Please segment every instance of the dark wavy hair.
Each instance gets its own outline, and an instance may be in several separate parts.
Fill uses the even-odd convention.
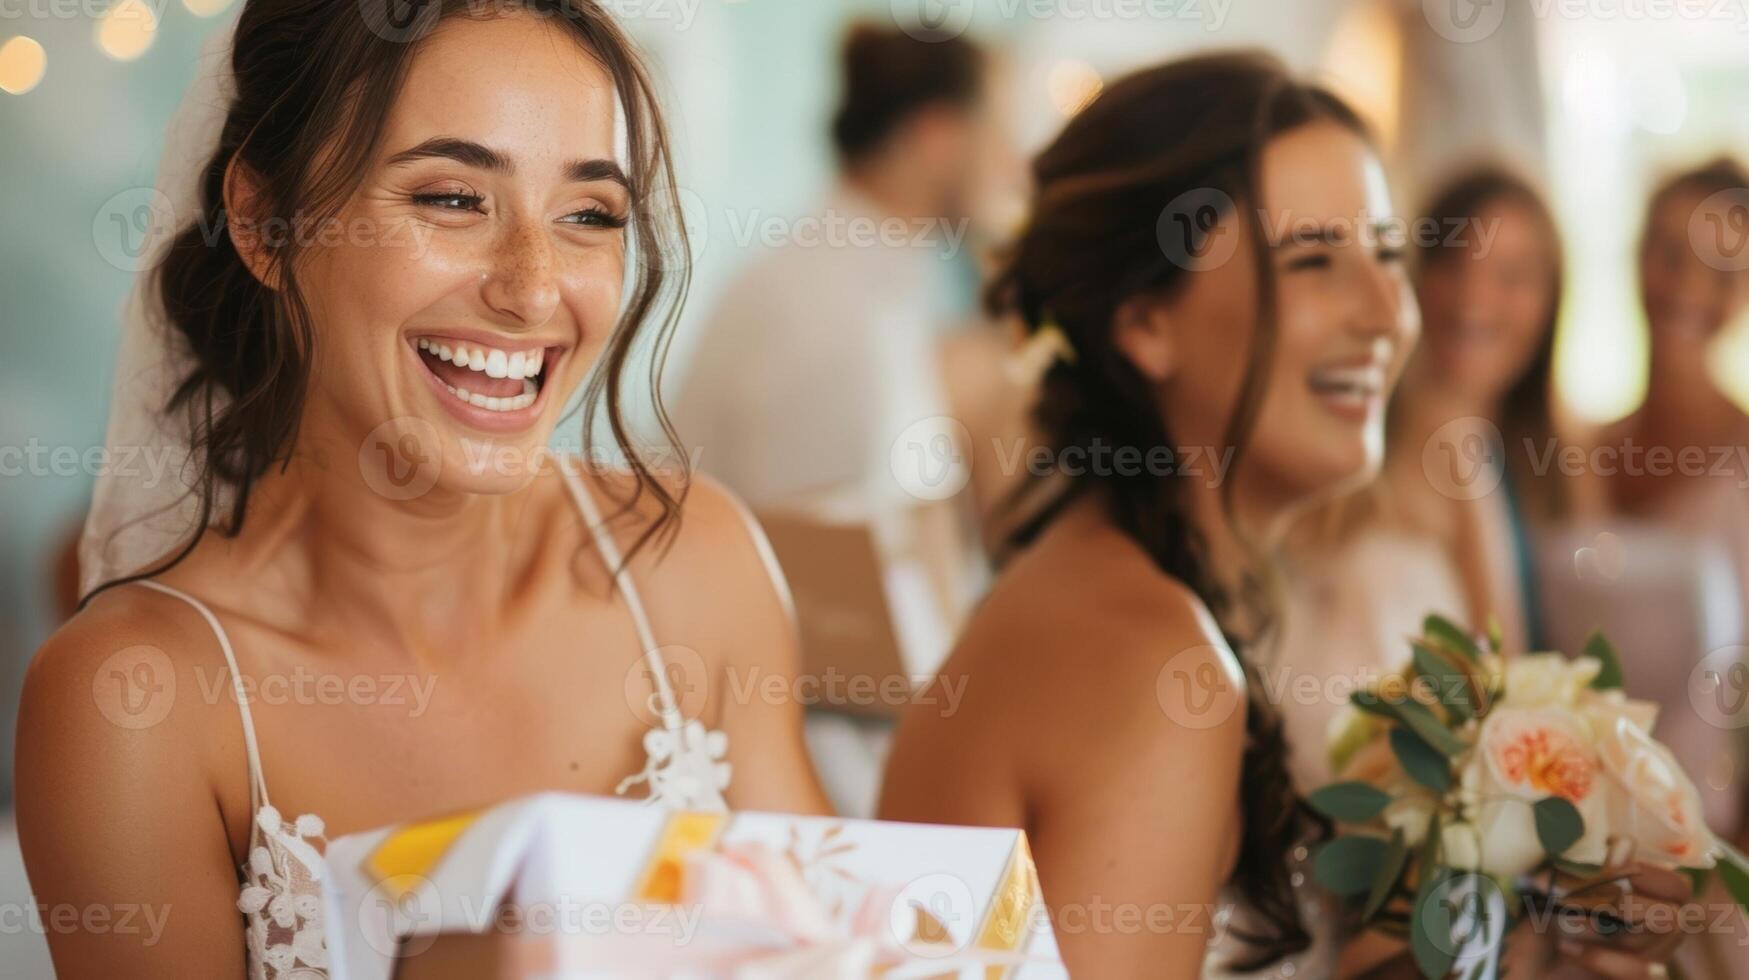
[[[199,470],[191,478],[200,502],[200,518],[183,548],[146,570],[105,583],[91,593],[158,574],[185,559],[209,528],[231,537],[243,526],[253,486],[273,468],[288,465],[309,388],[314,344],[310,308],[299,281],[300,235],[273,236],[267,273],[278,289],[265,287],[247,267],[228,234],[223,182],[233,160],[248,167],[258,182],[261,214],[318,223],[331,219],[361,183],[419,43],[448,18],[482,15],[478,0],[381,0],[246,0],[230,56],[237,88],[216,149],[199,173],[199,214],[175,235],[148,283],[196,362],[163,410],[186,413]],[[634,450],[622,403],[634,348],[655,323],[649,380],[659,426],[670,444],[679,444],[655,391],[689,280],[688,254],[665,123],[643,56],[595,0],[502,0],[483,9],[488,17],[514,7],[561,26],[608,70],[624,113],[634,279],[624,311],[584,392],[583,426],[586,454],[601,412],[635,479],[629,496],[618,501],[622,514],[649,492],[660,511],[627,551],[626,560],[654,537],[675,530],[686,485],[684,470],[676,490],[664,485]]]
[[[1035,415],[1043,437],[1055,447],[1136,447],[1144,454],[1176,446],[1149,382],[1113,343],[1114,315],[1132,297],[1169,295],[1186,283],[1186,262],[1174,260],[1158,239],[1160,219],[1187,193],[1246,213],[1253,242],[1267,240],[1257,203],[1261,152],[1278,135],[1316,121],[1332,121],[1370,139],[1367,126],[1338,96],[1297,79],[1276,59],[1258,52],[1233,52],[1188,58],[1136,73],[1110,84],[1034,161],[1031,219],[986,292],[986,304],[993,315],[1017,314],[1030,331],[1052,320],[1067,337],[1077,356],[1056,361],[1044,375]],[[1013,545],[1029,542],[1074,499],[1098,487],[1116,525],[1145,550],[1160,571],[1190,586],[1218,617],[1248,676],[1247,742],[1241,791],[1242,843],[1232,881],[1254,913],[1255,926],[1240,933],[1254,951],[1238,968],[1261,969],[1310,945],[1296,899],[1289,861],[1290,850],[1327,830],[1299,796],[1286,767],[1288,752],[1277,707],[1269,702],[1254,657],[1247,655],[1274,619],[1265,582],[1272,573],[1267,560],[1255,555],[1257,572],[1230,594],[1209,569],[1205,541],[1189,511],[1183,479],[1113,468],[1088,472],[1061,485],[1017,530]],[[1273,350],[1276,287],[1267,248],[1254,249],[1259,296],[1257,337],[1224,441],[1242,458],[1268,379]],[[1232,480],[1221,490],[1225,519],[1233,523]],[[1254,626],[1241,638],[1232,626],[1243,615]]]

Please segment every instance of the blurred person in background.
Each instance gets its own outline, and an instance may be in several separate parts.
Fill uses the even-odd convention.
[[[705,322],[674,405],[673,422],[684,444],[697,451],[697,464],[743,497],[773,531],[780,561],[878,569],[851,594],[821,590],[805,575],[795,597],[809,673],[924,677],[938,666],[984,577],[967,506],[954,487],[968,477],[965,429],[942,421],[981,410],[982,393],[950,400],[942,351],[942,336],[972,312],[965,281],[970,220],[995,133],[987,99],[987,56],[964,38],[862,24],[850,27],[841,47],[841,96],[829,130],[838,161],[837,179],[811,211],[795,218],[782,242],[766,248],[732,281]],[[809,715],[809,737],[835,805],[849,816],[870,813],[890,730],[888,719],[856,718],[827,701]],[[868,644],[897,646],[878,667],[853,652]],[[867,536],[845,546],[844,532]]]
[[[1749,690],[1741,664],[1749,593],[1749,493],[1743,451],[1749,444],[1749,415],[1720,387],[1707,363],[1714,341],[1741,316],[1749,297],[1749,209],[1749,174],[1734,160],[1723,158],[1668,176],[1649,197],[1639,246],[1637,272],[1648,331],[1648,373],[1645,399],[1633,413],[1596,433],[1586,447],[1586,470],[1603,513],[1566,530],[1547,551],[1541,574],[1552,640],[1572,645],[1591,629],[1604,628],[1624,657],[1629,693],[1661,704],[1658,734],[1694,776],[1705,802],[1708,825],[1728,836],[1743,837],[1747,781],[1742,778],[1743,736],[1749,717],[1734,700]]]
[[[1749,288],[1743,249],[1749,246],[1749,176],[1736,162],[1722,158],[1666,178],[1649,197],[1637,257],[1637,273],[1648,330],[1648,380],[1645,400],[1630,416],[1587,435],[1577,462],[1578,505],[1562,521],[1536,530],[1535,571],[1547,647],[1579,651],[1592,631],[1602,630],[1623,660],[1627,693],[1659,706],[1655,733],[1695,779],[1709,828],[1744,844],[1746,729],[1745,607],[1749,602],[1749,476],[1739,450],[1749,444],[1749,417],[1717,384],[1707,364],[1712,344],[1742,312]],[[1717,978],[1749,976],[1749,922],[1732,907],[1727,921],[1717,921],[1682,947],[1678,958],[1687,976]],[[1714,908],[1729,908],[1730,898],[1717,885],[1705,898]]]
[[[947,413],[935,345],[945,325],[965,311],[954,306],[954,259],[963,245],[985,118],[982,109],[984,66],[981,51],[963,38],[923,40],[899,29],[860,25],[850,28],[842,47],[842,95],[830,129],[839,164],[838,179],[813,211],[796,219],[784,243],[761,252],[726,289],[704,326],[672,412],[676,430],[699,454],[699,463],[754,506],[862,516],[884,505],[917,503],[894,478],[888,455],[897,437],[911,423]]]

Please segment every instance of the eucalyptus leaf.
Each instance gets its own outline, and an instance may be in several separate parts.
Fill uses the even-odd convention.
[[[1360,709],[1398,722],[1410,728],[1433,748],[1448,756],[1455,756],[1467,748],[1462,740],[1435,716],[1426,706],[1406,697],[1402,699],[1386,699],[1371,691],[1359,690],[1351,693],[1350,702]]]
[[[1560,797],[1548,797],[1536,802],[1533,807],[1537,835],[1545,850],[1551,857],[1558,856],[1576,843],[1584,835],[1584,821],[1577,808],[1569,801]]]
[[[1394,754],[1406,773],[1419,784],[1442,796],[1449,790],[1451,783],[1451,760],[1433,748],[1424,740],[1407,728],[1393,728],[1389,734],[1389,743]]]
[[[1749,863],[1742,854],[1730,848],[1725,848],[1716,865],[1716,869],[1720,879],[1729,893],[1743,911],[1749,914]]]
[[[1461,722],[1476,715],[1475,683],[1466,667],[1457,661],[1457,655],[1443,652],[1420,641],[1412,643],[1412,661],[1416,671],[1434,683],[1437,699],[1449,712],[1454,722]]]
[[[1369,921],[1374,917],[1393,893],[1406,865],[1409,849],[1401,829],[1394,832],[1383,857],[1380,869],[1373,881],[1362,910],[1362,921]]]
[[[1357,780],[1327,785],[1309,794],[1307,801],[1310,806],[1331,819],[1346,823],[1363,823],[1376,818],[1390,802],[1390,796],[1372,785]]]
[[[1353,897],[1368,894],[1383,864],[1388,848],[1387,841],[1376,837],[1358,836],[1345,836],[1329,841],[1320,847],[1313,861],[1313,876],[1325,888],[1338,896]]]
[[[1418,969],[1426,980],[1442,980],[1450,970],[1455,960],[1455,951],[1452,936],[1452,910],[1445,900],[1445,883],[1455,876],[1449,869],[1442,868],[1431,871],[1421,888],[1412,914],[1409,939],[1412,955]]]
[[[1592,633],[1588,638],[1583,649],[1584,655],[1596,658],[1602,663],[1602,669],[1590,684],[1591,688],[1598,690],[1621,689],[1625,683],[1625,674],[1620,657],[1613,645],[1601,631]]]
[[[1427,636],[1475,661],[1479,659],[1480,651],[1473,637],[1450,620],[1436,614],[1429,614],[1423,621],[1423,632]]]

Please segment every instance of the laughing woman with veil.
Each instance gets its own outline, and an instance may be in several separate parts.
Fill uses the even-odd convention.
[[[324,837],[540,791],[631,792],[670,807],[823,811],[795,704],[733,703],[722,680],[731,671],[793,671],[797,647],[784,591],[759,532],[722,488],[640,462],[625,417],[626,389],[646,343],[660,356],[686,277],[662,260],[683,250],[665,133],[644,67],[613,21],[589,0],[538,0],[481,11],[456,0],[420,6],[410,24],[389,23],[344,0],[251,0],[210,45],[169,135],[156,196],[163,235],[128,304],[108,441],[172,455],[173,486],[108,476],[99,484],[83,545],[83,608],[35,657],[23,698],[18,765],[19,832],[35,896],[47,905],[168,910],[154,943],[120,930],[50,931],[50,947],[61,976],[316,978],[327,975],[318,887]],[[613,433],[613,466],[555,457],[544,450],[574,396]]]

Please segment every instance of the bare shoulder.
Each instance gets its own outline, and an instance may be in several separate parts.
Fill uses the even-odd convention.
[[[228,694],[229,673],[211,628],[183,601],[134,585],[101,592],[43,643],[24,678],[23,711],[36,723],[44,723],[63,735],[70,730],[88,730],[93,739],[116,740],[142,749],[172,739],[185,751],[181,737],[193,737],[203,729],[220,699],[212,691]]]
[[[112,791],[137,800],[158,788],[183,794],[193,788],[212,790],[211,774],[224,756],[235,749],[236,721],[223,728],[214,723],[221,710],[235,711],[228,671],[211,629],[185,602],[140,587],[127,585],[100,594],[45,642],[32,660],[24,682],[19,717],[18,767],[21,797],[32,790],[59,798],[78,795],[80,780],[110,782]]]
[[[1244,675],[1206,604],[1188,586],[1160,572],[1140,549],[1111,529],[1088,533],[1048,535],[1016,561],[978,612],[953,657],[952,667],[979,674],[1011,678],[1014,686],[1002,709],[1031,712],[1047,700],[1078,721],[1070,730],[1105,739],[1123,730],[1143,729],[1156,737],[1182,728],[1184,732],[1243,731]],[[1189,677],[1208,690],[1200,711],[1186,716],[1168,696],[1179,677]]]
[[[1112,766],[1169,758],[1173,769],[1203,766],[1223,778],[1235,767],[1244,742],[1245,682],[1240,665],[1203,602],[1187,586],[1162,574],[1141,551],[1115,531],[1081,528],[1065,533],[1049,532],[1011,564],[974,616],[930,691],[904,718],[889,779],[909,780],[899,767],[995,771],[1032,801],[1069,795],[1086,797],[1086,785],[1112,782]],[[934,708],[957,693],[952,714]]]

